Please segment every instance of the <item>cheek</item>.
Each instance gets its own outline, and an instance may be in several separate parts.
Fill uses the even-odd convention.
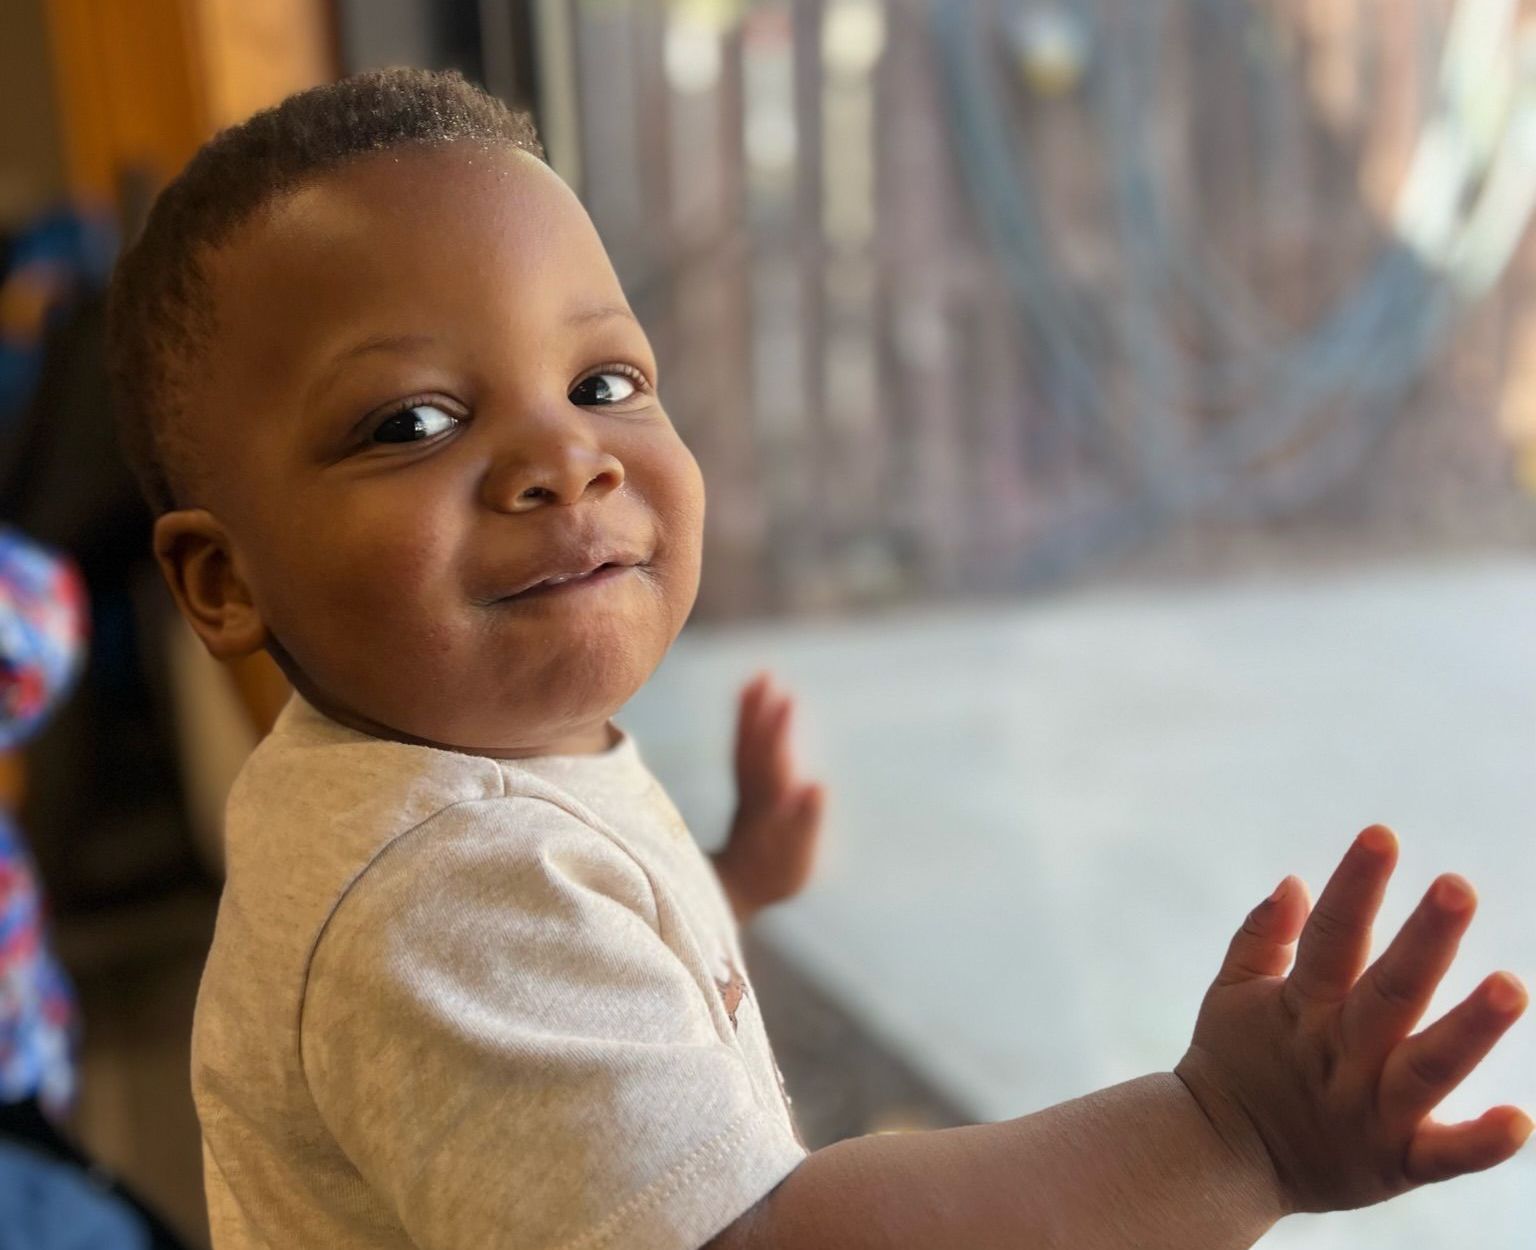
[[[702,543],[705,498],[702,474],[693,455],[679,439],[652,467],[653,477],[657,484],[653,497],[653,504],[665,534],[671,562],[678,571],[697,581]]]
[[[371,511],[343,514],[332,510],[329,521],[287,534],[282,555],[270,563],[279,573],[269,588],[274,614],[273,627],[290,649],[309,650],[315,646],[363,648],[369,638],[386,638],[395,647],[417,638],[425,644],[438,640],[445,626],[443,609],[450,601],[454,538],[447,527],[407,508],[376,514]]]
[[[674,633],[681,628],[696,599],[700,581],[705,513],[705,489],[701,471],[690,452],[687,459],[687,471],[679,488],[676,504],[677,512],[673,524],[677,534],[686,602],[682,604],[681,618],[676,621]]]

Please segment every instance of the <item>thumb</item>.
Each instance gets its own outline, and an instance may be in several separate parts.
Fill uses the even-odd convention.
[[[1214,984],[1219,987],[1255,979],[1285,975],[1292,961],[1292,948],[1310,911],[1310,904],[1306,884],[1297,878],[1288,874],[1270,896],[1251,911],[1230,944]]]
[[[804,831],[813,832],[819,829],[825,812],[826,794],[826,787],[817,781],[804,786],[795,807],[795,819],[798,826]]]

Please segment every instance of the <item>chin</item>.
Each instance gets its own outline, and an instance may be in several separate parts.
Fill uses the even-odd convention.
[[[541,671],[510,681],[501,673],[498,680],[470,684],[464,698],[455,700],[437,716],[415,716],[424,726],[429,719],[438,732],[415,735],[463,749],[514,748],[540,744],[582,732],[607,721],[634,695],[652,673],[656,664],[639,662],[640,656],[573,657],[568,663],[540,667]]]

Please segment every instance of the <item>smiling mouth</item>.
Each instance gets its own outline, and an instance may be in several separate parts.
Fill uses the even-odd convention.
[[[496,603],[520,602],[528,599],[576,592],[612,581],[637,568],[638,564],[604,563],[583,573],[563,574],[550,577],[522,590],[498,599]]]

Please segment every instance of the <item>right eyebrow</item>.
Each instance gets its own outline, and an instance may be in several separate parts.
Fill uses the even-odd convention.
[[[327,361],[326,374],[331,374],[340,365],[358,357],[376,352],[399,353],[410,351],[436,342],[435,336],[421,333],[406,334],[381,334],[370,337],[339,351]]]
[[[358,358],[371,354],[406,354],[437,342],[437,336],[424,333],[385,333],[371,336],[341,349],[330,357],[309,392],[307,403],[311,405],[334,383],[342,366]],[[613,319],[627,320],[638,327],[639,323],[630,309],[619,305],[606,304],[579,308],[569,313],[566,318],[568,324],[577,325]]]
[[[337,379],[342,366],[360,357],[376,353],[393,354],[405,354],[437,342],[436,336],[423,333],[377,334],[345,347],[331,356],[309,391],[307,402],[312,405]]]

